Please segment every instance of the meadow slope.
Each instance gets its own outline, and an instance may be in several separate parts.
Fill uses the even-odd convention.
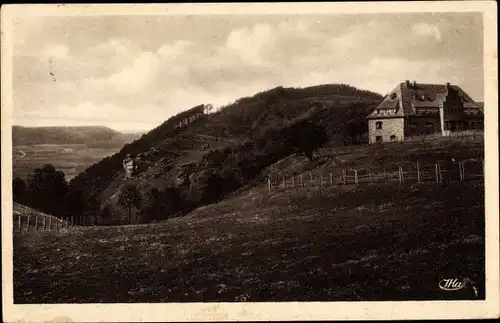
[[[444,292],[437,287],[440,279],[452,277],[468,277],[474,280],[479,292],[478,298],[484,298],[484,191],[482,183],[464,182],[445,185],[392,185],[323,187],[268,193],[260,189],[254,189],[216,204],[198,209],[188,216],[169,220],[163,223],[131,226],[74,228],[59,233],[27,234],[14,237],[14,303],[163,302],[262,301],[381,300],[477,299],[469,288],[458,292]]]

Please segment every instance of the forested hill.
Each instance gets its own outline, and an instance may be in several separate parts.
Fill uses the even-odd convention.
[[[362,90],[343,84],[328,84],[304,88],[287,88],[279,87],[237,100],[210,113],[211,106],[200,105],[174,116],[140,138],[124,146],[122,150],[114,155],[104,159],[77,176],[70,182],[70,190],[81,192],[86,200],[96,198],[104,205],[110,204],[115,207],[117,194],[123,185],[122,161],[127,153],[137,154],[142,153],[144,157],[140,172],[135,183],[142,194],[149,195],[152,189],[162,189],[174,187],[180,190],[181,195],[187,191],[192,192],[192,187],[195,176],[198,187],[202,186],[214,172],[224,179],[232,178],[230,184],[224,184],[227,191],[235,189],[259,174],[261,169],[277,158],[282,158],[295,151],[293,145],[298,145],[303,139],[291,141],[289,147],[276,148],[266,144],[268,138],[278,138],[280,132],[292,134],[284,128],[293,127],[293,134],[307,136],[306,123],[301,123],[297,120],[309,120],[326,131],[326,144],[341,145],[357,142],[366,130],[366,116],[383,97],[379,94]],[[214,162],[214,158],[224,160],[228,155],[232,155],[234,160],[238,160],[232,170],[225,169],[219,162]],[[194,204],[210,202],[211,198],[205,196],[196,198]],[[240,158],[248,158],[254,163],[251,167],[248,162]],[[187,124],[181,122],[195,115]],[[310,134],[317,133],[317,129],[310,129]],[[285,147],[288,139],[280,140]],[[244,164],[248,165],[249,169],[240,169]],[[259,147],[254,146],[259,141]]]
[[[338,118],[349,118],[346,108],[355,104],[370,108],[383,98],[380,94],[360,89],[344,84],[327,84],[303,88],[287,88],[279,87],[266,91],[258,93],[250,97],[241,98],[221,108],[219,112],[211,115],[209,122],[199,125],[197,131],[201,131],[205,134],[220,136],[252,137],[270,126],[275,126],[292,119],[314,107],[321,106],[334,109],[345,116],[338,115]]]

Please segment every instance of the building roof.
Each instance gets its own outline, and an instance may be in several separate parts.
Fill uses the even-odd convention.
[[[416,107],[426,107],[430,108],[434,107],[438,108],[443,106],[443,102],[445,101],[449,91],[455,91],[461,98],[464,103],[472,107],[477,105],[478,103],[473,101],[459,86],[448,84],[421,84],[419,83],[406,81],[406,82],[401,83],[387,95],[383,99],[382,101],[368,117],[369,118],[377,118],[380,116],[376,114],[376,110],[381,109],[385,109],[396,108],[396,116],[414,115]]]

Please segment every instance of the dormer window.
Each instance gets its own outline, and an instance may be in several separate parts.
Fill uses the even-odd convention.
[[[390,97],[390,98],[394,100],[395,99],[397,98],[397,94],[396,93],[392,93]]]

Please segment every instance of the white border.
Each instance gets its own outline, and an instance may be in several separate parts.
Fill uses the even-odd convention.
[[[201,4],[87,5],[8,5],[1,8],[1,109],[2,179],[2,255],[3,318],[7,322],[87,321],[110,321],[114,322],[135,321],[187,321],[292,320],[377,319],[440,319],[495,318],[500,316],[499,275],[498,143],[497,40],[497,10],[495,1],[431,1],[427,2],[305,3]],[[210,303],[122,304],[13,305],[12,256],[12,204],[11,184],[12,178],[12,141],[11,137],[12,115],[12,38],[11,29],[12,21],[18,16],[144,15],[166,15],[189,14],[205,15],[224,14],[263,14],[372,13],[400,13],[405,12],[482,12],[484,25],[485,125],[485,170],[488,175],[485,179],[486,199],[486,301],[476,301],[368,302],[289,302],[267,303]]]

